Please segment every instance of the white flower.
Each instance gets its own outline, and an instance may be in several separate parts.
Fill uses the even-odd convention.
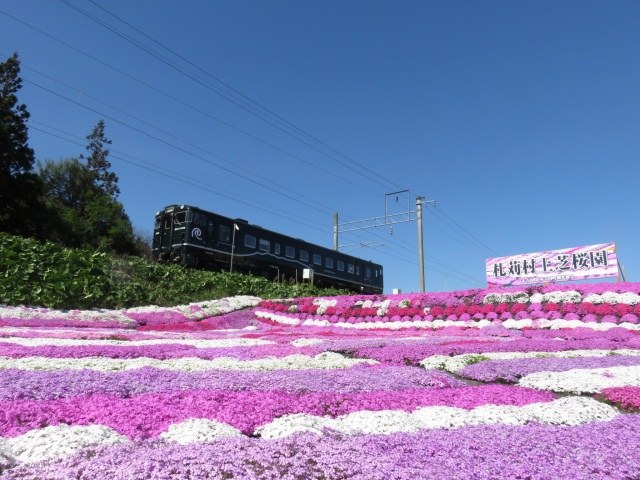
[[[326,417],[320,417],[303,413],[282,416],[275,419],[271,422],[256,429],[254,433],[264,439],[274,439],[287,437],[295,433],[306,432],[316,433],[321,436],[324,428],[330,428],[336,423],[333,419]]]
[[[399,432],[413,433],[426,429],[454,429],[470,425],[490,425],[494,424],[521,425],[533,422],[555,425],[577,425],[597,421],[608,421],[620,414],[615,408],[591,398],[575,397],[567,397],[549,402],[532,403],[521,407],[508,405],[483,405],[470,410],[446,406],[434,406],[420,407],[411,413],[397,410],[365,411],[355,412],[335,418],[313,416],[308,414],[296,414],[286,415],[256,429],[254,434],[266,439],[281,438],[300,432],[311,432],[322,436],[324,428],[350,435],[371,434],[391,434]]]
[[[110,445],[120,443],[129,442],[128,438],[119,434],[114,430],[106,426],[98,425],[80,426],[58,425],[30,431],[25,434],[6,440],[12,451],[12,455],[21,463],[31,463],[49,459],[69,456],[82,449],[91,446]]]
[[[560,291],[545,293],[542,297],[542,301],[546,302],[557,303],[579,303],[582,301],[582,297],[580,293],[574,290],[569,291]]]
[[[619,366],[595,369],[576,369],[559,372],[537,372],[524,376],[519,380],[518,385],[537,389],[578,394],[591,393],[599,393],[602,389],[610,387],[640,386],[640,366]]]
[[[521,408],[521,412],[526,415],[528,421],[556,425],[577,425],[590,422],[611,420],[619,414],[615,408],[591,398],[583,397],[564,397],[549,403],[537,403],[526,405]]]
[[[182,422],[170,425],[168,431],[161,434],[162,438],[182,444],[188,444],[198,442],[205,442],[214,440],[219,437],[240,436],[242,435],[241,431],[236,428],[224,423],[208,419],[192,418]]]
[[[414,433],[420,430],[422,426],[418,419],[414,417],[409,413],[397,410],[384,410],[382,411],[364,411],[354,412],[347,415],[341,416],[336,419],[337,429],[341,432],[349,434],[389,434],[401,432],[405,432]]]

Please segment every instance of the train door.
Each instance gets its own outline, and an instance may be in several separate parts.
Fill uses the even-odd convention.
[[[173,215],[164,215],[162,219],[162,223],[159,228],[160,240],[160,252],[161,254],[169,252],[171,249],[171,240],[173,236]]]

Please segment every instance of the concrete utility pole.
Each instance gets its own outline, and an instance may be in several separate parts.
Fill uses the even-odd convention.
[[[424,261],[423,238],[422,206],[422,197],[417,195],[416,200],[417,223],[418,229],[418,243],[419,263],[420,285],[420,291],[422,294],[425,290],[425,280]]]

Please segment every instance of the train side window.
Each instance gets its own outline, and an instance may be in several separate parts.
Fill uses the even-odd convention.
[[[270,242],[269,240],[261,239],[259,241],[259,250],[269,252],[270,250]]]
[[[343,261],[339,261],[338,259],[337,264],[337,269],[340,271],[344,271],[345,269],[345,265]]]
[[[218,236],[218,240],[222,242],[230,242],[231,236],[231,230],[229,226],[224,225],[220,225],[219,227]]]
[[[347,267],[347,271],[349,274],[353,274],[355,270],[353,264],[348,264]]]
[[[193,214],[193,223],[197,224],[195,225],[199,224],[200,220],[200,216],[199,213],[195,212],[197,213]]]
[[[309,260],[309,254],[308,252],[304,250],[300,250],[300,260],[304,262],[308,262]]]
[[[295,258],[295,249],[294,247],[286,246],[285,249],[285,256],[289,258]]]
[[[332,269],[333,267],[333,259],[329,257],[326,257],[325,262],[325,266]]]
[[[255,248],[256,246],[256,237],[246,234],[244,236],[244,246],[251,248]]]
[[[356,264],[355,271],[356,275],[360,275],[360,267],[357,265]]]
[[[280,255],[281,253],[281,247],[279,243],[275,243],[274,248],[274,252],[276,255]]]
[[[369,267],[365,267],[365,278],[367,279],[371,279],[371,268]]]
[[[322,265],[322,259],[321,255],[317,254],[313,254],[313,263],[316,265]]]
[[[213,236],[214,228],[214,224],[212,220],[209,220],[208,224],[207,225],[207,237],[208,241],[211,241]]]

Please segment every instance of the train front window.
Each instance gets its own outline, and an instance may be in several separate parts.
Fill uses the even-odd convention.
[[[175,224],[179,225],[184,223],[186,218],[186,212],[180,212],[175,214]],[[192,212],[187,212],[190,213]]]

